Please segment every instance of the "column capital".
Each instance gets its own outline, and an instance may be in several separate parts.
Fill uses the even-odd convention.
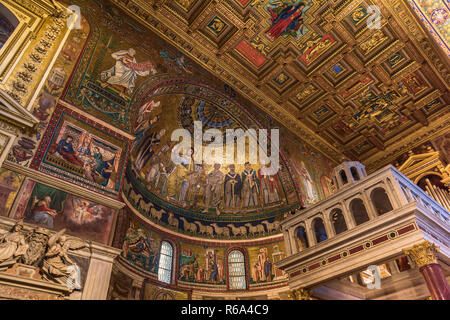
[[[409,248],[403,250],[404,253],[408,255],[412,258],[419,268],[431,264],[438,263],[437,254],[439,251],[439,247],[428,241],[423,242],[415,245]]]
[[[313,298],[311,296],[311,291],[305,288],[298,288],[300,289],[293,290],[288,293],[288,298],[291,300],[313,300]]]

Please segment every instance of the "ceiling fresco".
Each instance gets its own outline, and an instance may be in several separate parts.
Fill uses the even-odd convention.
[[[443,1],[383,1],[269,0],[175,1],[155,0],[151,1],[113,0],[116,4],[163,37],[169,40],[206,69],[210,70],[258,105],[263,110],[289,127],[297,135],[305,137],[323,152],[339,161],[345,157],[362,161],[370,171],[388,163],[398,155],[432,135],[437,135],[448,126],[448,113],[450,73],[445,49],[445,40],[448,35],[448,4]],[[425,20],[433,24],[434,35],[442,37],[437,42],[429,35]],[[427,20],[415,14],[426,14]]]

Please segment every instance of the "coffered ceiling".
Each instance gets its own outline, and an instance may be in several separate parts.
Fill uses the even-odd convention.
[[[406,0],[343,1],[323,0],[300,1],[287,0],[112,0],[120,7],[176,46],[183,52],[233,87],[302,138],[336,160],[341,161],[345,158],[360,160],[368,166],[369,171],[391,162],[398,155],[430,138],[443,132],[449,128],[450,76],[448,58],[421,24]],[[377,26],[377,9],[382,16]],[[370,5],[378,6],[370,12]]]

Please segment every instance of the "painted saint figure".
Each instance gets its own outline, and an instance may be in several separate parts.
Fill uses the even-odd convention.
[[[224,174],[220,170],[221,164],[214,164],[214,170],[208,174],[206,182],[205,199],[205,208],[204,213],[207,213],[210,207],[215,207],[217,215],[220,215],[219,207],[222,199],[222,187],[224,178]]]
[[[153,126],[153,124],[157,122],[159,120],[159,116],[154,116],[151,120],[149,119],[143,122],[136,128],[136,132],[135,134],[136,138],[133,142],[132,147],[132,151],[130,152],[134,153],[137,148],[140,148],[147,134]]]
[[[138,172],[142,170],[148,162],[150,158],[154,155],[155,151],[155,147],[159,145],[161,141],[161,138],[165,135],[166,131],[165,129],[161,129],[158,133],[154,133],[150,134],[146,139],[145,137],[145,143],[137,149],[139,152],[134,163],[134,165]]]
[[[75,165],[83,167],[84,166],[84,162],[79,159],[75,152],[73,145],[73,137],[69,135],[66,138],[61,140],[58,144],[57,148],[57,152],[67,161]]]
[[[152,72],[154,76],[157,72],[151,61],[146,61],[138,64],[135,57],[136,51],[132,48],[129,49],[116,52],[111,55],[116,62],[113,67],[101,73],[101,79],[106,82],[102,83],[102,87],[106,87],[109,85],[116,85],[122,87],[123,91],[119,93],[121,97],[125,98],[125,93],[131,94],[135,87],[137,76],[147,76]]]
[[[292,157],[290,159],[291,163],[297,174],[301,183],[303,184],[302,192],[304,192],[306,196],[304,200],[305,204],[312,204],[316,203],[319,199],[313,183],[313,181],[303,161],[301,161],[301,165],[299,166],[296,160]]]
[[[319,199],[313,183],[313,181],[303,161],[301,163],[300,172],[299,172],[303,182],[305,186],[307,196],[310,203],[316,203]]]
[[[95,168],[95,172],[99,175],[104,179],[100,184],[104,186],[107,186],[110,180],[111,176],[113,172],[113,168],[115,160],[115,158],[113,158],[109,160],[104,160],[104,157],[99,147],[94,147],[93,150],[93,159],[94,157],[96,163]]]
[[[231,164],[229,167],[229,172],[226,174],[224,182],[225,198],[225,203],[224,208],[238,208],[240,203],[241,185],[241,176],[235,172],[235,165]]]
[[[158,155],[153,157],[150,161],[150,166],[147,174],[146,181],[148,183],[147,188],[150,190],[154,187],[158,185],[159,179],[161,175],[161,174],[165,172],[165,168],[159,156]]]
[[[53,229],[54,225],[54,218],[57,214],[56,210],[50,208],[52,200],[50,196],[45,196],[43,200],[38,201],[36,197],[33,202],[35,205],[32,210],[31,223],[38,224],[50,229]]]
[[[179,55],[174,57],[173,58],[169,56],[169,54],[163,50],[160,51],[160,55],[164,60],[165,64],[169,66],[174,68],[178,73],[182,73],[183,71],[187,73],[192,73],[188,68],[185,60],[185,56],[181,54],[177,54]]]
[[[81,147],[78,149],[78,153],[80,157],[87,157],[91,155],[90,142],[90,141],[86,139],[83,143]]]
[[[203,203],[203,197],[205,193],[206,183],[206,173],[204,168],[202,164],[194,164],[194,171],[189,177],[189,188],[187,192],[186,199],[190,206],[190,208],[197,206],[197,208],[202,201]]]
[[[174,169],[168,178],[167,185],[167,200],[178,201],[183,202],[185,193],[184,191],[187,187],[187,178],[186,178],[191,171],[187,163],[179,163]],[[179,195],[178,197],[177,199],[177,195]]]
[[[243,189],[242,187],[243,197],[243,208],[255,207],[259,205],[259,198],[260,190],[259,181],[255,170],[251,168],[250,163],[246,161],[245,165],[245,169],[242,174],[242,181]]]
[[[281,201],[280,200],[278,185],[278,178],[276,174],[272,175],[268,174],[268,168],[270,168],[270,164],[267,164],[266,167],[261,168],[258,172],[258,176],[261,182],[261,190],[263,198],[264,204],[267,205]]]
[[[218,268],[215,260],[210,260],[210,269],[211,271],[210,276],[210,280],[213,282],[217,282],[218,280]]]
[[[268,10],[271,15],[271,20],[272,24],[271,28],[267,32],[268,36],[273,40],[277,39],[279,37],[284,34],[295,34],[295,37],[302,26],[304,21],[303,16],[306,6],[303,2],[299,2],[299,3],[295,5],[289,4],[291,5],[285,4],[280,7],[275,8],[273,7],[268,7]]]
[[[145,121],[145,118],[146,114],[151,113],[157,108],[161,105],[161,101],[155,102],[152,100],[148,102],[142,105],[138,112],[137,117],[136,124],[137,128],[140,128]]]

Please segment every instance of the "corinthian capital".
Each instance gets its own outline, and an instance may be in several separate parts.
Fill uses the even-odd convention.
[[[437,263],[437,254],[439,251],[439,247],[436,246],[428,241],[424,241],[423,243],[417,244],[412,247],[403,250],[404,253],[408,255],[412,258],[419,268],[426,265],[430,264]]]

